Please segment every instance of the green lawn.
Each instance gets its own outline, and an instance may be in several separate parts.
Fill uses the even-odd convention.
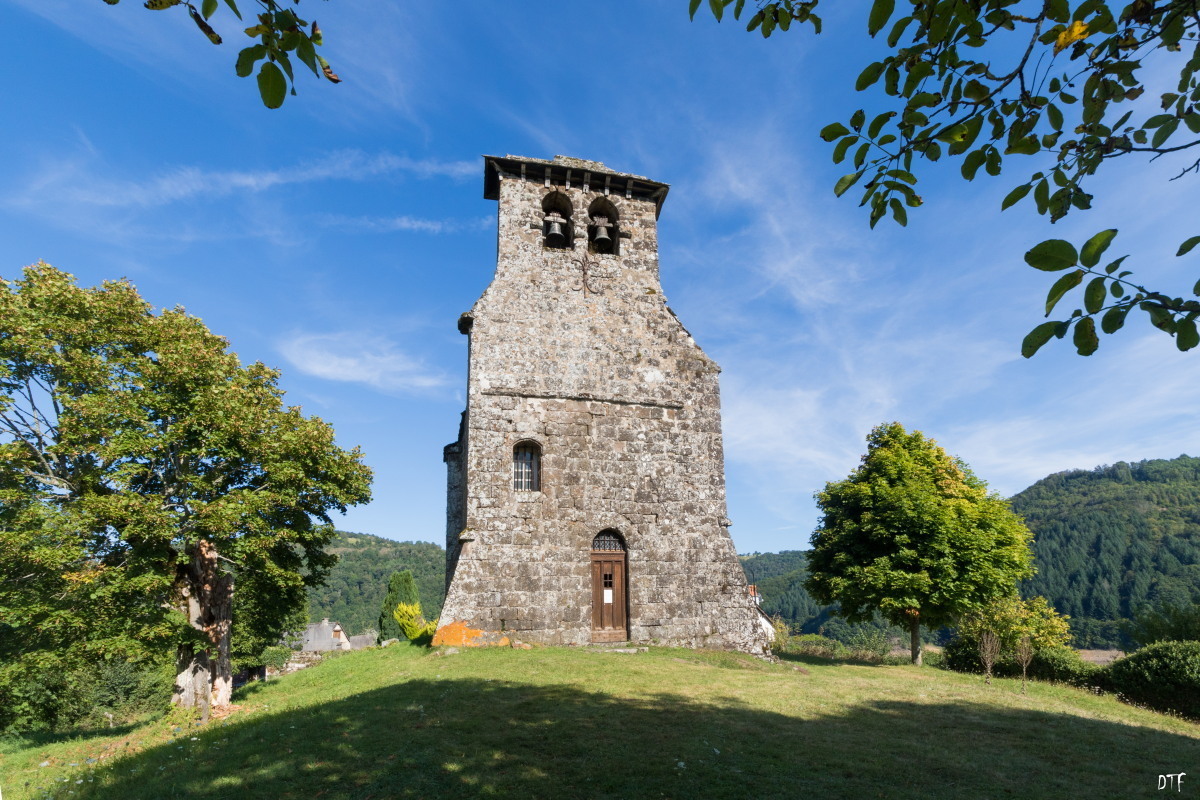
[[[851,665],[831,662],[773,665],[738,655],[663,649],[632,655],[562,649],[470,650],[448,656],[407,646],[345,654],[297,674],[239,691],[235,715],[203,727],[161,722],[71,740],[5,743],[0,749],[0,786],[4,798],[340,798],[441,797],[618,798],[663,797],[1039,798],[1156,796],[1159,774],[1186,772],[1200,784],[1200,726],[1120,704],[1113,699],[1063,687],[1031,683],[1028,696],[1021,696],[1019,681],[998,680],[989,688],[979,678],[927,668]]]

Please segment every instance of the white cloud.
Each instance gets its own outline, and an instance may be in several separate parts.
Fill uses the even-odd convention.
[[[151,208],[188,200],[258,193],[280,186],[326,181],[363,181],[387,175],[406,174],[425,179],[444,178],[463,180],[478,175],[479,168],[476,162],[417,159],[386,153],[368,154],[358,150],[343,150],[315,159],[272,170],[213,170],[190,166],[176,167],[141,180],[126,180],[99,175],[86,161],[58,160],[40,173],[22,182],[28,187],[22,192],[4,199],[5,205],[19,207],[70,204],[104,208]]]
[[[489,216],[472,220],[446,220],[419,218],[403,215],[388,217],[354,217],[339,215],[330,215],[321,218],[321,224],[327,227],[354,231],[387,233],[392,232],[420,232],[433,234],[456,233],[466,231],[480,231],[487,230],[495,224],[494,219]]]
[[[407,394],[425,392],[447,386],[449,382],[445,375],[407,354],[387,338],[367,333],[339,332],[326,334],[298,333],[278,344],[278,350],[291,365],[305,374],[327,380],[363,384],[389,394]]]

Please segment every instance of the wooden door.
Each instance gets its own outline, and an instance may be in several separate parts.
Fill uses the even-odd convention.
[[[625,573],[626,555],[625,551],[593,551],[591,558],[592,586],[592,630],[591,641],[596,642],[623,642],[628,640],[627,622],[626,579]]]

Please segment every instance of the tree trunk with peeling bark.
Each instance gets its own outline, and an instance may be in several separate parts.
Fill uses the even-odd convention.
[[[183,708],[199,708],[206,719],[211,708],[222,708],[231,704],[232,676],[230,658],[230,640],[232,621],[233,577],[220,569],[217,551],[214,544],[202,539],[192,548],[190,560],[177,569],[177,608],[185,616],[192,628],[201,633],[199,640],[179,644],[176,660],[176,678],[173,702]]]

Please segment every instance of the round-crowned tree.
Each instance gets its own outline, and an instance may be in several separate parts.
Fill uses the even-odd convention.
[[[844,480],[830,483],[816,496],[824,517],[813,538],[806,589],[822,603],[839,603],[840,614],[851,621],[865,621],[877,609],[891,623],[909,629],[913,664],[921,664],[920,626],[939,627],[1014,591],[1016,582],[1032,574],[1031,533],[1003,498],[990,493],[964,462],[947,454],[935,441],[893,422],[875,427],[867,438],[868,449],[859,466]]]
[[[230,650],[236,589],[255,635],[273,639],[305,603],[306,587],[320,582],[337,558],[325,548],[336,535],[329,514],[369,499],[370,472],[358,451],[339,448],[330,425],[283,404],[277,372],[259,363],[243,366],[225,341],[181,309],[155,312],[125,280],[85,290],[71,276],[42,263],[27,268],[22,280],[0,280],[0,544],[6,624],[46,633],[19,638],[18,659],[82,646],[92,656],[154,645],[176,648],[176,703],[205,709],[230,703]]]

